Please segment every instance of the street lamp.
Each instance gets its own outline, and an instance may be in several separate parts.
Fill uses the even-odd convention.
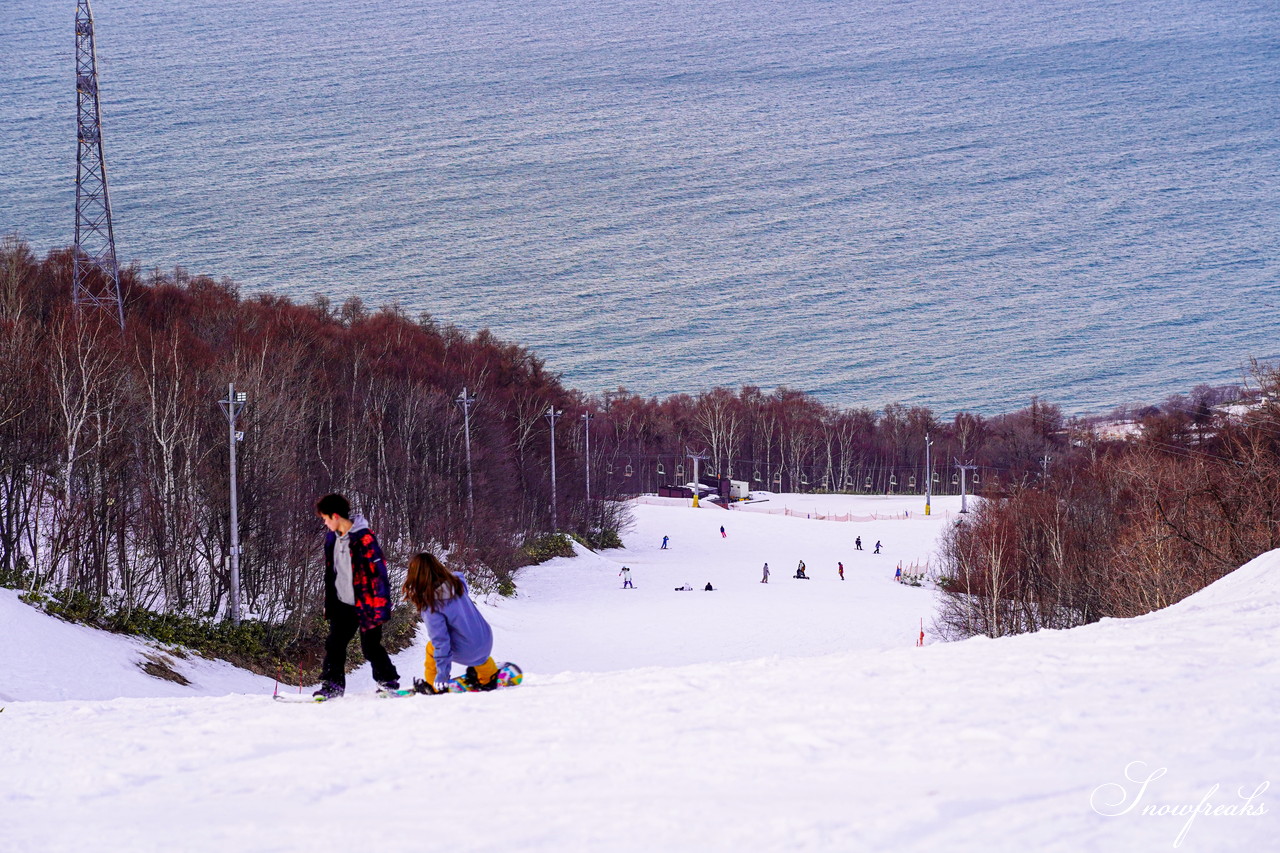
[[[233,625],[239,626],[240,621],[240,586],[237,485],[237,444],[244,439],[244,433],[236,429],[236,418],[247,403],[247,392],[235,392],[234,383],[229,383],[227,399],[218,401],[229,423],[230,471],[230,551],[229,558],[230,580],[230,617]]]

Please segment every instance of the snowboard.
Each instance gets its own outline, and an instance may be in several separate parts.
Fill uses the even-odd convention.
[[[523,681],[522,669],[514,663],[506,662],[499,665],[498,671],[496,675],[497,685],[494,689],[503,689],[519,685]],[[462,675],[450,680],[448,693],[486,692],[479,688],[468,685]],[[398,698],[421,695],[411,688],[403,688],[395,691],[379,691],[377,695],[384,698]]]

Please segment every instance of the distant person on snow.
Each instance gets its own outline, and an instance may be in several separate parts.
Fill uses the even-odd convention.
[[[806,572],[806,567],[804,561],[800,560],[796,573],[794,576],[797,579],[808,579]]]
[[[761,582],[767,584],[770,573],[769,567],[767,561],[763,567],[763,574]]]
[[[838,568],[839,576],[842,581],[844,580],[844,568],[842,562],[838,562]]]
[[[362,515],[352,515],[349,501],[341,494],[328,494],[317,501],[316,512],[327,529],[324,545],[325,571],[325,598],[324,615],[329,624],[321,673],[321,685],[314,695],[319,698],[329,699],[342,696],[345,691],[345,668],[348,645],[358,629],[362,653],[371,664],[375,680],[382,689],[399,689],[398,673],[382,643],[382,626],[391,616],[390,593],[386,564],[376,538]]]
[[[895,572],[895,581],[902,583],[902,575],[901,566],[899,565]]]
[[[720,528],[720,533],[722,537],[723,538],[727,538],[727,534],[723,525],[721,525]]]
[[[874,548],[873,554],[879,554],[881,551],[881,547],[882,547],[881,543],[878,539]]]
[[[664,535],[660,549],[664,550],[668,549],[669,537]]]
[[[498,668],[491,655],[493,640],[492,630],[468,594],[468,589],[462,575],[451,572],[431,553],[418,553],[410,560],[403,591],[406,600],[418,610],[429,636],[424,663],[424,679],[413,682],[417,692],[431,694],[448,692],[453,661],[467,666],[465,678],[468,684],[481,690],[492,690],[498,686],[497,676]]]
[[[855,539],[855,549],[859,551],[863,550],[862,545],[861,537],[860,536]]]
[[[623,566],[619,574],[623,579],[623,589],[634,588],[632,583],[631,576],[629,567]]]
[[[673,588],[677,591],[691,591],[694,589],[686,583],[679,587]]]
[[[708,582],[704,588],[704,591],[714,591],[714,588],[710,582]]]

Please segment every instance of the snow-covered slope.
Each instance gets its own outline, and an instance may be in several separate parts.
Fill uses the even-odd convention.
[[[848,523],[758,518],[712,509],[642,507],[626,552],[546,564],[524,578],[521,598],[490,607],[503,655],[529,665],[528,685],[494,694],[379,700],[367,694],[324,705],[283,705],[259,694],[8,703],[0,717],[0,847],[17,850],[537,850],[1108,851],[1269,849],[1276,830],[1270,790],[1279,743],[1280,553],[1266,554],[1176,607],[1135,620],[1112,620],[1070,631],[915,647],[912,620],[927,615],[929,592],[891,584],[892,565],[931,543],[947,516]],[[838,546],[856,535],[885,541],[884,565]],[[759,583],[759,562],[790,569],[802,557],[815,579],[805,583],[778,571],[767,587]],[[624,562],[634,568],[638,590],[621,591],[615,567]],[[421,652],[415,648],[397,659],[406,676],[416,669]],[[711,580],[717,591],[674,592],[680,580],[699,587]],[[833,576],[835,555],[845,558],[847,582]],[[1220,814],[1175,815],[1203,803]],[[673,538],[669,552],[656,551],[663,533]],[[6,653],[0,692],[10,679]]]

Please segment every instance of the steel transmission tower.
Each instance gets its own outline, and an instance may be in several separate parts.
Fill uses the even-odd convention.
[[[120,325],[125,326],[105,163],[103,153],[93,20],[89,0],[78,0],[76,20],[77,158],[75,242],[73,252],[73,301],[76,306],[95,306],[114,311]]]

